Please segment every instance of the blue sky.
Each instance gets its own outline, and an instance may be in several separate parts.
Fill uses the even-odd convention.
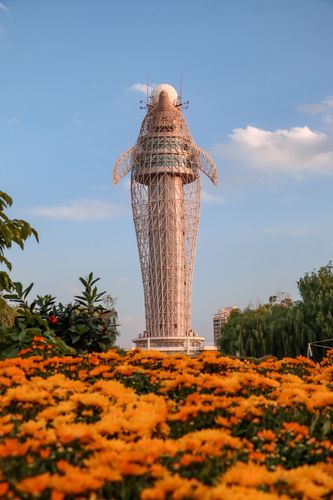
[[[170,1],[166,3],[126,1],[120,2],[76,0],[45,1],[1,0],[0,8],[0,187],[15,199],[10,215],[28,219],[40,233],[40,244],[29,241],[24,252],[13,250],[9,256],[14,264],[13,278],[28,284],[33,281],[35,293],[52,293],[65,303],[79,291],[78,277],[93,271],[101,280],[101,287],[116,297],[121,325],[120,345],[129,346],[130,340],[144,329],[143,293],[127,181],[111,189],[112,165],[122,151],[134,144],[144,115],[138,105],[143,95],[133,89],[148,78],[151,84],[167,82],[178,88],[183,74],[183,97],[191,102],[186,114],[195,141],[214,155],[219,171],[218,189],[205,180],[193,288],[193,327],[210,342],[212,338],[212,316],[220,306],[256,304],[281,289],[297,298],[296,282],[304,273],[327,263],[333,256],[333,64],[333,0],[246,0]]]

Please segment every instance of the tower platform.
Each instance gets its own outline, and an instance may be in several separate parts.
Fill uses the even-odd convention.
[[[139,334],[137,338],[133,339],[133,343],[135,344],[135,348],[139,348],[145,350],[157,350],[166,353],[172,353],[192,354],[196,354],[204,350],[204,337],[200,337],[194,332],[190,332],[189,335],[179,336],[153,336],[146,332]]]

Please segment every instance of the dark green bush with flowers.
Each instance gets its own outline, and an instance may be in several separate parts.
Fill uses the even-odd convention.
[[[0,330],[1,359],[14,356],[22,349],[26,348],[35,336],[43,336],[48,339],[61,354],[68,354],[94,352],[103,352],[114,346],[118,331],[118,316],[114,304],[114,299],[105,292],[99,292],[96,285],[99,280],[91,273],[85,278],[79,277],[84,287],[81,295],[75,297],[75,302],[68,304],[56,303],[56,299],[50,295],[41,296],[37,295],[36,299],[29,303],[28,296],[34,286],[32,282],[25,290],[20,282],[14,282],[10,293],[5,293],[2,297],[16,305],[14,324],[10,327],[2,326]]]

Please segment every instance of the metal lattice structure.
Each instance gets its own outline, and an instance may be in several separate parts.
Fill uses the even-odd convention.
[[[179,345],[184,345],[184,337],[194,336],[191,327],[191,310],[192,278],[200,212],[201,183],[199,171],[204,172],[215,185],[217,181],[217,170],[214,162],[210,155],[195,144],[181,110],[181,103],[177,100],[172,101],[173,94],[167,91],[171,86],[163,84],[156,88],[147,109],[136,144],[121,155],[115,164],[113,172],[113,185],[117,184],[124,175],[131,171],[131,191],[132,207],[141,267],[145,300],[146,332],[134,341],[139,347],[146,347],[144,339],[149,338],[148,347],[178,350]]]

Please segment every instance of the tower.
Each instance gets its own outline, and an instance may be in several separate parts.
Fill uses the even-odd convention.
[[[176,90],[168,84],[160,84],[153,90],[136,144],[121,155],[115,164],[113,172],[113,185],[117,184],[124,175],[131,170],[131,200],[143,281],[145,304],[146,331],[133,341],[138,347],[156,349],[167,352],[174,351],[191,351],[202,348],[204,339],[196,335],[191,328],[191,310],[192,278],[200,212],[201,185],[199,171],[203,171],[213,183],[217,184],[217,172],[215,164],[210,155],[195,144],[190,134],[187,123],[181,110],[182,104],[178,98]]]

